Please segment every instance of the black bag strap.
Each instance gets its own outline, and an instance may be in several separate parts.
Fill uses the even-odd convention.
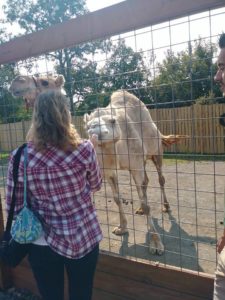
[[[19,164],[21,156],[23,150],[26,146],[27,144],[25,143],[19,147],[14,157],[13,170],[13,179],[14,183],[12,195],[12,200],[11,202],[7,220],[5,232],[6,235],[11,233],[10,232],[13,218],[13,217],[15,206],[16,199],[15,192],[16,194],[16,189],[18,178],[18,174]]]

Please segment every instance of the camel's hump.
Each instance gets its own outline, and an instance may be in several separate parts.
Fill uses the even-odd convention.
[[[134,95],[124,90],[118,90],[113,93],[111,97],[111,104],[114,106],[123,108],[125,106],[137,106],[144,105],[142,101],[140,100]]]

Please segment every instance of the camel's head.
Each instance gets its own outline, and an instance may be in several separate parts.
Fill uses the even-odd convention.
[[[98,137],[98,141],[101,143],[117,142],[120,138],[121,134],[120,127],[118,121],[116,117],[111,115],[104,115],[97,117],[93,117],[90,115],[86,114],[85,113],[84,118],[85,127],[89,136],[91,136],[95,133]]]
[[[65,82],[64,77],[63,75],[49,76],[44,76],[36,77],[34,76],[18,75],[12,82],[9,89],[13,96],[18,97],[23,97],[24,100],[27,108],[32,107],[33,107],[35,100],[40,93],[51,89],[59,90],[63,90],[64,82]]]

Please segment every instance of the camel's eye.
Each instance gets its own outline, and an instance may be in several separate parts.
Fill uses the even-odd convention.
[[[41,82],[42,86],[46,86],[45,87],[49,85],[49,82],[46,80],[41,80]]]

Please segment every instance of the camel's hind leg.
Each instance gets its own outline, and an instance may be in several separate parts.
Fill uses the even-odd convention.
[[[149,182],[147,174],[145,170],[132,170],[131,173],[135,182],[137,190],[141,204],[140,209],[135,213],[147,215],[145,216],[147,217],[148,229],[149,231],[151,236],[149,249],[152,254],[157,254],[162,255],[164,251],[164,247],[161,240],[160,236],[157,231],[155,227],[151,216],[150,207],[147,203],[147,190],[148,182]]]
[[[162,173],[162,155],[153,155],[152,158],[152,160],[157,170],[159,180],[160,188],[162,193],[163,201],[163,212],[169,212],[170,210],[170,206],[166,196],[164,185],[165,185],[165,179]]]
[[[119,211],[120,224],[116,227],[114,228],[113,233],[117,235],[122,235],[128,232],[127,225],[127,219],[126,219],[122,204],[121,198],[119,194],[118,181],[115,171],[111,173],[106,175],[106,178],[112,190],[114,200],[118,207]]]

